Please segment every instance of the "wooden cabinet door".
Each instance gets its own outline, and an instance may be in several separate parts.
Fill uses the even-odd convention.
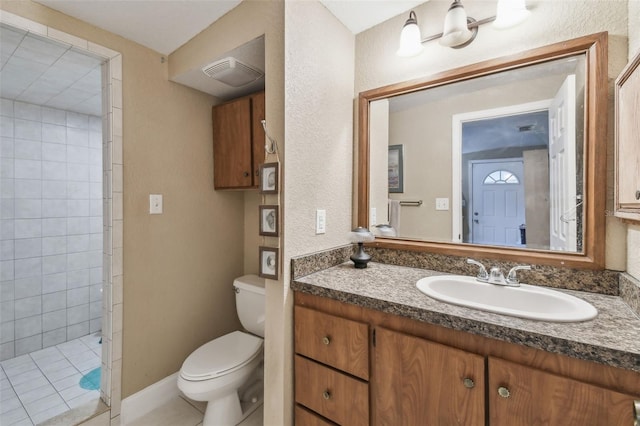
[[[418,425],[443,426],[462,425],[469,426],[485,424],[485,361],[481,356],[382,328],[376,328],[373,368],[371,383],[373,407],[372,418],[375,425],[405,426]]]
[[[261,121],[265,119],[265,92],[261,92],[251,96],[252,112],[252,156],[253,178],[252,182],[254,187],[259,187],[259,166],[265,162],[265,150],[266,136]]]
[[[252,187],[252,179],[251,102],[250,98],[242,98],[237,100],[213,107],[212,113],[213,125],[214,185],[215,189],[240,188]]]
[[[490,426],[534,426],[538,425],[551,426],[579,425],[584,426],[632,426],[634,421],[633,412],[634,397],[599,387],[545,372],[496,358],[490,357],[488,364],[489,386],[488,392],[490,420]]]

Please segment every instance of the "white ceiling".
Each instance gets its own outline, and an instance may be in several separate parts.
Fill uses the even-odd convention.
[[[181,46],[239,4],[242,0],[164,0],[160,1],[142,0],[35,0],[39,3],[153,49],[163,54],[169,54]],[[360,32],[425,2],[425,0],[320,0],[341,22],[355,34]]]
[[[0,88],[0,97],[94,115],[101,115],[101,89],[100,60],[65,45],[3,25],[0,37],[0,46],[2,53]],[[163,54],[170,54],[239,4],[243,0],[35,0],[39,3],[143,45]],[[320,0],[352,33],[356,34],[421,4],[425,0]],[[198,70],[184,76],[177,76],[182,84],[225,98],[240,96],[236,93],[220,92],[220,88],[212,87],[212,80],[204,82]],[[261,57],[243,59],[264,70],[264,51]]]
[[[239,4],[241,0],[80,0],[35,0],[39,3],[148,47],[162,54],[169,54],[181,46]]]

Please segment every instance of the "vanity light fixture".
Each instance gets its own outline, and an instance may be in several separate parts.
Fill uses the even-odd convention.
[[[350,256],[350,258],[354,263],[354,267],[358,269],[363,269],[367,267],[367,263],[371,260],[371,256],[364,252],[363,242],[370,242],[375,239],[374,235],[367,228],[361,227],[357,227],[351,231],[349,235],[351,242],[357,243],[358,247],[357,252]]]
[[[399,49],[396,54],[404,57],[415,56],[422,52],[423,48],[422,44],[429,41],[440,39],[440,44],[447,47],[460,48],[467,46],[476,38],[479,26],[494,21],[494,27],[498,29],[510,28],[524,21],[530,13],[526,8],[525,0],[498,0],[496,12],[496,16],[489,17],[481,20],[477,20],[467,16],[461,0],[453,0],[445,17],[443,32],[422,39],[417,21],[417,17],[414,11],[410,11],[409,16],[401,32]]]

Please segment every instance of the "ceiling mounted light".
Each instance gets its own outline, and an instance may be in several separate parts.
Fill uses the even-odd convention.
[[[455,0],[451,5],[445,18],[443,34],[440,40],[440,44],[447,47],[461,47],[467,43],[472,41],[477,31],[477,27],[474,27],[475,32],[468,28],[469,19],[460,0]],[[474,23],[476,21],[471,19]]]
[[[400,44],[396,55],[405,57],[414,56],[422,52],[423,49],[420,31],[417,22],[417,18],[415,12],[411,11],[407,20],[402,30],[400,38]]]
[[[524,21],[529,16],[530,12],[526,9],[525,0],[498,0],[496,18],[492,25],[496,28],[501,29],[509,28],[517,25]]]
[[[429,41],[440,39],[440,44],[447,47],[456,48],[461,48],[471,44],[475,38],[481,25],[492,22],[496,28],[509,28],[519,24],[527,18],[530,13],[526,8],[524,0],[498,0],[496,15],[484,19],[478,20],[468,17],[460,0],[454,0],[449,9],[445,18],[443,33],[438,34],[422,39],[420,33],[415,12],[411,11],[401,33],[399,50],[395,53],[399,56],[415,56],[422,52],[423,48],[422,44]]]

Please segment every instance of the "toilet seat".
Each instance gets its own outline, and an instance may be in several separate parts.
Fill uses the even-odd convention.
[[[241,368],[259,355],[262,349],[263,339],[247,333],[239,331],[233,332],[217,338],[195,350],[184,362],[179,375],[186,380],[193,381],[202,381],[226,375]]]

